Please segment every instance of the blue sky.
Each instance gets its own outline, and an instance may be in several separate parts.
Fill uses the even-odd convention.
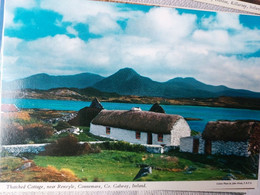
[[[4,65],[3,76],[4,80],[12,80],[43,72],[52,75],[67,75],[85,72],[90,72],[106,76],[113,74],[120,68],[131,67],[141,74],[158,81],[166,81],[175,77],[193,77],[205,83],[216,85],[224,85],[235,88],[242,88],[260,92],[260,17],[233,14],[229,13],[220,13],[178,9],[102,2],[82,0],[64,0],[60,1],[50,0],[7,0],[6,5],[6,12],[4,46]]]

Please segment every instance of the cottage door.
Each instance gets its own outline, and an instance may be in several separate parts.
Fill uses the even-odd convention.
[[[199,149],[199,139],[196,139],[196,137],[193,141],[193,153],[198,153]]]
[[[147,133],[147,144],[152,144],[152,133]]]
[[[205,140],[205,152],[204,150],[205,154],[211,154],[212,146],[212,144],[210,140]]]

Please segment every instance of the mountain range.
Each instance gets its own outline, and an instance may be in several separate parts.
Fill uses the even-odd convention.
[[[103,77],[99,75],[90,73],[84,73],[75,75],[63,76],[52,76],[45,74],[39,74],[9,82],[3,82],[3,89],[35,89],[46,90],[54,88],[76,88],[81,89],[91,87],[104,92],[111,92],[123,95],[127,95],[150,96],[154,97],[177,98],[210,98],[223,96],[236,97],[245,97],[260,98],[260,93],[241,89],[233,89],[222,85],[218,86],[208,85],[190,77],[184,78],[178,77],[165,82],[158,82],[139,74],[134,70],[130,68],[124,68],[107,77]]]

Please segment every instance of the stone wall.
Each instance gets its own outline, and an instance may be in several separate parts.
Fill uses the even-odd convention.
[[[211,154],[230,155],[243,156],[248,157],[250,154],[249,150],[248,152],[248,147],[249,143],[247,142],[242,142],[222,141],[212,141],[211,144]],[[192,153],[193,151],[193,141],[195,137],[194,136],[189,136],[191,137],[186,137],[179,139],[181,140],[180,147],[180,151],[183,152],[188,152]],[[195,138],[199,139],[199,148],[198,153],[201,154],[205,154],[205,140],[200,136],[198,136]]]
[[[28,153],[37,154],[43,151],[45,151],[45,146],[48,144],[22,144],[18,145],[6,145],[1,147],[1,151],[4,152],[6,151],[7,152],[15,156],[18,156],[23,153]]]
[[[200,135],[199,140],[199,149],[198,153],[200,154],[204,154],[205,152],[205,141]]]
[[[236,142],[226,141],[228,142],[222,141],[212,141],[212,154],[230,155],[244,156],[247,157],[250,155],[250,151],[249,153],[248,148],[249,143],[247,142]]]
[[[23,155],[23,153],[39,154],[40,152],[45,151],[45,146],[49,144],[21,144],[19,145],[7,145],[1,146],[0,151],[1,152],[7,152],[15,156],[19,156]],[[143,144],[143,145],[146,149],[147,152],[152,153],[166,153],[178,147],[172,146],[163,146],[165,147],[158,145],[151,145]],[[91,142],[89,142],[87,143],[93,144],[102,143],[105,141],[95,141]],[[84,144],[86,142],[79,142],[80,144]]]

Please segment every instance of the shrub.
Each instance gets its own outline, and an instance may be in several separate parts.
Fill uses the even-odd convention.
[[[78,143],[78,139],[74,136],[72,135],[68,135],[68,136],[60,138],[53,143],[45,147],[45,152],[41,153],[44,155],[57,156],[72,156],[84,154],[93,153],[97,153],[101,151],[99,147],[95,146],[96,147],[92,147],[89,143],[86,143],[82,144]]]
[[[118,141],[114,142],[104,142],[100,144],[97,144],[102,148],[100,149],[113,150],[127,151],[138,152],[146,152],[146,150],[144,146],[137,144],[131,144],[127,142],[121,141]]]
[[[93,182],[104,182],[104,179],[96,177],[93,179]]]
[[[53,127],[58,131],[60,131],[64,129],[70,128],[72,126],[70,124],[64,121],[59,121],[57,125]]]
[[[2,143],[3,144],[21,144],[39,142],[43,141],[43,140],[52,136],[54,130],[50,125],[42,123],[38,121],[37,124],[35,121],[31,120],[30,121],[26,120],[27,121],[21,120],[10,120],[4,122],[1,129],[2,137],[1,135]]]
[[[29,124],[31,125],[26,125],[24,128],[25,133],[27,134],[27,138],[32,141],[37,142],[38,142],[47,138],[51,137],[53,135],[53,131],[54,131],[52,127],[47,125],[39,124]]]
[[[66,168],[62,168],[60,171],[61,173],[69,177],[76,177],[75,173],[70,169]]]
[[[25,133],[22,126],[16,123],[4,123],[1,129],[1,141],[3,145],[16,144],[24,143],[24,137],[26,137]]]

